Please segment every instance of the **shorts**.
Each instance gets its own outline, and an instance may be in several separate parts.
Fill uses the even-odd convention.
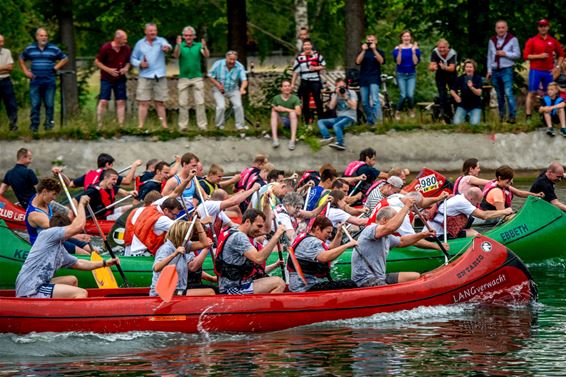
[[[558,113],[552,114],[551,112],[551,122],[554,124],[560,124],[560,119],[558,115]]]
[[[139,101],[148,101],[153,100],[161,102],[167,101],[168,97],[168,89],[167,78],[163,77],[158,79],[151,79],[147,78],[139,77],[138,82],[136,93],[136,99]]]
[[[225,293],[231,295],[237,295],[252,294],[254,293],[253,286],[253,281],[250,281],[250,282],[242,284],[241,285],[228,288]]]
[[[127,100],[126,80],[125,82],[124,80],[113,82],[105,80],[100,80],[100,91],[99,100],[105,100],[109,101],[111,98],[112,92],[114,92],[114,100]]]
[[[83,247],[89,244],[88,243],[83,241],[77,240],[79,239],[70,238],[63,243],[63,245],[66,251],[70,254],[75,254],[77,246],[81,248],[85,248]]]
[[[351,280],[338,280],[334,281],[323,282],[315,284],[310,288],[306,291],[312,292],[313,291],[340,290],[343,289],[347,289],[358,288],[355,282]]]
[[[291,123],[290,118],[288,117],[284,117],[279,115],[279,120],[281,124],[282,124],[284,128],[290,129]]]
[[[50,284],[42,284],[38,289],[36,293],[31,295],[25,297],[32,298],[52,298],[55,284],[48,283]]]
[[[385,279],[379,279],[375,277],[372,277],[366,280],[361,284],[360,283],[360,287],[368,287],[379,286],[398,283],[399,274],[400,273],[396,272],[394,273],[390,273],[386,274]]]
[[[540,85],[542,82],[542,89],[546,94],[547,88],[549,83],[553,81],[552,73],[549,71],[533,70],[532,68],[529,72],[528,81],[529,79],[528,88],[528,92],[536,92],[540,89]]]
[[[175,295],[181,296],[185,296],[186,295],[188,290],[195,289],[211,289],[216,293],[214,294],[219,294],[219,291],[217,287],[212,285],[204,284],[189,284],[187,288],[187,289],[182,290],[180,289],[175,292]]]

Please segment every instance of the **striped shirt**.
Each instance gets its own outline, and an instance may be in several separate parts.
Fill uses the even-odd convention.
[[[321,81],[320,73],[319,71],[311,70],[311,67],[322,66],[326,66],[326,63],[324,57],[314,50],[311,55],[307,55],[303,52],[296,57],[294,63],[292,70],[293,72],[297,71],[300,75],[301,81]]]
[[[240,82],[247,80],[246,72],[244,66],[240,62],[236,61],[234,67],[229,70],[226,64],[226,59],[222,59],[215,62],[209,72],[209,76],[215,79],[219,82],[224,86],[224,92],[230,92],[236,90],[238,90]]]
[[[43,49],[39,48],[38,43],[32,43],[26,47],[24,51],[20,55],[20,59],[25,61],[30,60],[31,62],[31,71],[34,76],[34,79],[38,78],[45,79],[54,79],[55,77],[54,69],[56,62],[67,58],[67,56],[55,45],[51,43],[47,43]]]

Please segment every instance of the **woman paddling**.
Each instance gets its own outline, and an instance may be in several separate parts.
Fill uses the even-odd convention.
[[[460,194],[467,191],[470,187],[477,187],[482,188],[491,181],[484,179],[478,177],[481,170],[480,165],[478,159],[474,158],[470,158],[464,161],[462,171],[463,175],[457,178],[454,184],[453,191],[454,195]]]
[[[214,295],[215,291],[211,288],[188,289],[188,277],[189,265],[193,258],[187,255],[187,251],[197,250],[207,248],[212,245],[212,241],[207,237],[204,229],[200,221],[195,222],[195,227],[198,233],[198,242],[192,242],[190,241],[183,245],[184,238],[189,228],[190,224],[184,221],[177,221],[171,227],[167,233],[165,242],[157,251],[153,268],[153,276],[150,291],[150,296],[157,296],[156,287],[161,271],[169,264],[175,263],[179,279],[176,289],[176,295],[199,296]]]
[[[514,174],[513,169],[506,165],[504,165],[496,169],[495,173],[496,179],[486,184],[483,190],[483,199],[479,207],[484,210],[501,210],[505,208],[511,207],[513,195],[524,198],[531,196],[544,197],[544,193],[533,193],[528,191],[520,190],[512,186]]]

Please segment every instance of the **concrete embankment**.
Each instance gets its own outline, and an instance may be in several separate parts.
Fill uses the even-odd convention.
[[[40,175],[48,174],[54,160],[60,157],[66,167],[66,173],[71,176],[77,176],[96,166],[97,155],[102,152],[110,153],[116,160],[115,167],[122,168],[138,158],[144,161],[155,158],[171,161],[174,155],[190,151],[197,154],[205,164],[205,171],[211,163],[221,164],[227,172],[238,171],[247,166],[257,153],[266,153],[277,168],[290,172],[316,168],[327,162],[342,170],[348,162],[357,159],[360,150],[366,147],[373,147],[377,152],[377,167],[386,170],[394,166],[402,166],[417,171],[424,166],[434,169],[455,171],[459,170],[464,159],[474,156],[480,160],[483,168],[494,169],[503,164],[508,164],[518,170],[532,170],[544,168],[553,160],[565,163],[566,138],[560,137],[550,138],[542,132],[488,135],[482,134],[456,134],[443,131],[433,132],[390,132],[384,136],[367,133],[356,135],[346,135],[347,151],[339,152],[325,146],[315,153],[307,144],[298,143],[296,150],[288,151],[286,140],[282,140],[279,149],[272,149],[270,140],[259,138],[198,138],[189,140],[182,138],[166,142],[154,141],[148,138],[130,136],[121,138],[95,141],[67,140],[0,141],[0,172],[4,172],[13,166],[17,149],[24,147],[32,149],[34,158],[32,166]]]

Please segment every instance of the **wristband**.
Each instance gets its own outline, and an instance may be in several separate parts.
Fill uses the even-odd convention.
[[[107,265],[107,264],[106,260],[103,260],[102,263],[102,267],[106,267]]]

